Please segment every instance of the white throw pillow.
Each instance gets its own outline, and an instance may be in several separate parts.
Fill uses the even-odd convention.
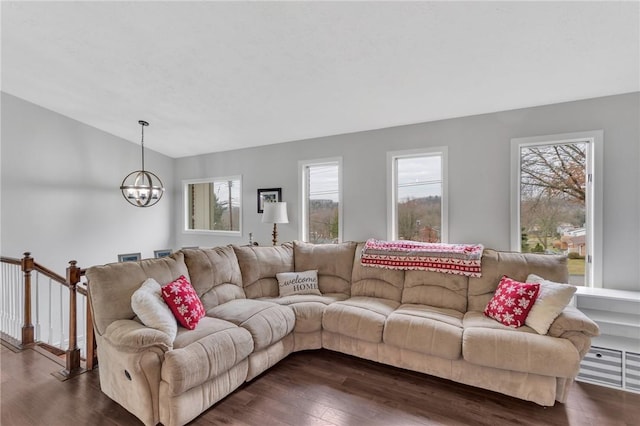
[[[530,274],[527,278],[527,283],[540,283],[540,290],[538,296],[525,321],[526,325],[532,328],[538,333],[543,335],[547,333],[552,323],[569,303],[573,295],[576,291],[576,287],[568,284],[561,284],[546,280],[534,274]]]
[[[308,294],[321,295],[318,284],[317,270],[308,270],[310,271],[278,273],[276,275],[279,285],[279,296],[287,296],[297,294]]]
[[[145,326],[159,330],[169,335],[172,341],[175,339],[177,332],[177,322],[175,317],[169,307],[162,298],[161,293],[161,286],[157,281],[152,278],[148,278],[139,289],[134,292],[131,298],[131,308]]]

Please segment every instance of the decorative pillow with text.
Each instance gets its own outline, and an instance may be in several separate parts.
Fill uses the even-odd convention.
[[[159,330],[169,335],[172,341],[175,339],[177,332],[177,324],[176,319],[168,305],[166,304],[161,295],[161,286],[157,281],[152,278],[148,278],[133,294],[131,298],[131,306],[133,311],[145,326]]]
[[[492,298],[484,310],[485,315],[494,319],[509,327],[517,328],[525,324],[526,319],[538,295],[540,285],[536,283],[521,283],[505,276],[503,276]]]
[[[527,283],[540,283],[540,290],[538,296],[526,319],[525,324],[533,329],[540,334],[547,334],[550,327],[553,322],[570,302],[577,288],[571,285],[558,283],[546,280],[534,274],[530,274],[527,278]]]
[[[279,297],[300,294],[306,294],[321,295],[318,284],[317,270],[308,270],[310,271],[278,273],[276,275],[279,285]]]
[[[200,319],[204,317],[205,311],[201,301],[190,282],[183,275],[174,281],[162,287],[162,296],[164,300],[170,308],[178,322],[184,327],[191,330],[195,328]]]

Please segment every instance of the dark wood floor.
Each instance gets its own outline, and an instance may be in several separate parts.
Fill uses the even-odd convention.
[[[326,425],[365,426],[378,425],[565,425],[587,426],[640,425],[640,395],[582,383],[575,384],[568,402],[547,408],[498,394],[328,351],[320,350],[293,354],[252,382],[244,385],[191,423],[195,425]],[[0,422],[3,426],[56,425],[139,425],[137,419],[100,392],[97,370],[63,382],[50,375],[61,368],[55,363],[32,349],[17,354],[3,346],[1,353]]]

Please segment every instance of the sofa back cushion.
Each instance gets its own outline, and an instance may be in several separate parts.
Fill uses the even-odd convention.
[[[467,308],[467,295],[469,278],[465,276],[445,273],[419,270],[409,270],[405,272],[404,286],[401,303],[418,304],[427,305],[439,308],[452,309],[462,313],[466,312]]]
[[[377,297],[401,302],[405,272],[404,270],[395,270],[362,265],[360,260],[364,243],[358,243],[356,248],[351,280],[351,296]]]
[[[234,249],[230,246],[205,249],[183,249],[186,264],[191,278],[191,282],[202,302],[206,311],[214,307],[231,300],[245,298],[245,293],[242,287],[242,276]]]
[[[103,334],[109,324],[116,320],[127,319],[132,319],[136,316],[131,306],[131,296],[148,278],[152,278],[162,285],[169,283],[183,275],[189,280],[190,275],[184,260],[184,256],[180,251],[167,257],[156,259],[148,259],[135,262],[123,262],[91,267],[85,272],[89,282],[89,296],[91,303],[94,323],[96,331],[99,335]]]
[[[312,244],[298,241],[294,241],[294,264],[296,273],[311,270],[317,270],[319,287],[321,293],[341,293],[346,295],[350,295],[351,277],[356,246],[356,242],[348,242],[337,244]]]
[[[244,291],[247,298],[274,297],[278,297],[279,293],[278,282],[276,278],[276,274],[286,272],[294,272],[294,263],[293,246],[290,242],[279,246],[233,246],[239,265],[241,272]]]
[[[478,278],[469,278],[468,303],[468,311],[483,311],[493,295],[503,275],[517,281],[524,282],[529,274],[535,274],[545,279],[557,282],[568,282],[568,265],[566,255],[553,255],[511,252],[502,252],[485,248],[482,259],[482,276]]]

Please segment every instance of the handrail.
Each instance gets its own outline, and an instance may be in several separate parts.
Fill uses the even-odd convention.
[[[34,270],[42,274],[56,282],[67,287],[70,287],[65,278],[53,271],[41,265],[33,260],[33,270]],[[22,265],[22,259],[13,258],[9,257],[1,256],[0,258],[0,262],[5,263],[16,265]],[[86,296],[88,291],[83,287],[78,287],[78,291],[82,294]],[[86,270],[81,268],[81,274],[84,275]]]
[[[78,267],[75,260],[70,261],[66,271],[66,278],[39,264],[30,256],[31,252],[25,252],[23,259],[18,259],[2,256],[0,262],[21,266],[24,277],[24,320],[22,328],[22,346],[29,346],[34,344],[34,327],[31,321],[31,272],[35,271],[68,288],[69,292],[69,345],[66,354],[66,368],[59,373],[65,377],[71,377],[82,372],[80,365],[80,350],[77,345],[77,293],[87,296],[87,289],[80,280],[85,274],[85,270]],[[95,349],[95,343],[93,333],[93,326],[88,302],[87,307],[87,367],[92,368],[96,366]]]
[[[59,283],[68,287],[68,285],[65,278],[58,274],[43,266],[34,261],[33,262],[33,269],[44,275],[49,278]]]
[[[0,257],[0,262],[5,263],[7,263],[17,265],[21,265],[21,259],[12,258],[3,256]]]

